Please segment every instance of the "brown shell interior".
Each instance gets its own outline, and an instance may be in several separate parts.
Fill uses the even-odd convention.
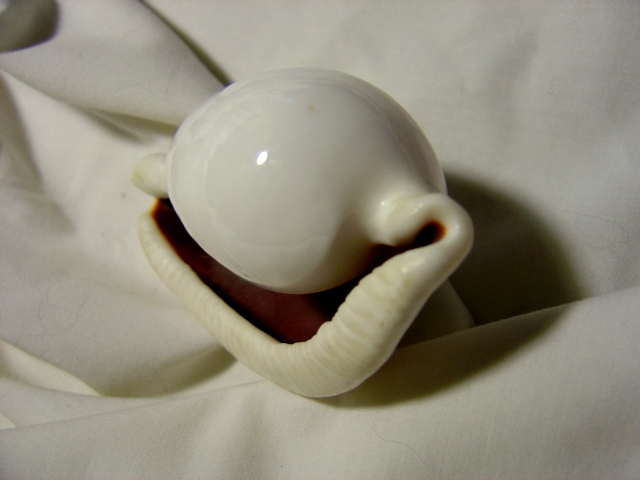
[[[152,211],[152,215],[161,232],[181,259],[192,268],[202,281],[224,301],[252,324],[280,342],[292,344],[305,341],[313,337],[323,323],[330,321],[348,294],[357,284],[362,277],[392,256],[409,249],[427,245],[436,241],[444,234],[443,227],[436,223],[429,223],[422,230],[411,245],[401,247],[377,246],[374,253],[374,260],[369,270],[359,277],[336,288],[312,294],[287,294],[270,291],[252,284],[232,273],[205,252],[190,236],[182,224],[169,200],[158,200]]]

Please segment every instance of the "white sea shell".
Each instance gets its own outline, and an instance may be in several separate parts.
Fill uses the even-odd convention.
[[[370,262],[371,247],[376,244],[396,245],[409,242],[415,234],[412,223],[409,233],[388,229],[386,223],[398,197],[416,196],[445,191],[444,178],[434,153],[420,128],[405,110],[385,93],[360,79],[335,71],[308,69],[291,69],[266,73],[231,85],[196,109],[181,125],[166,156],[154,156],[142,163],[140,178],[145,180],[147,190],[156,196],[168,195],[185,228],[206,252],[238,276],[270,290],[288,293],[312,293],[341,285],[365,271]]]
[[[365,82],[337,72],[294,70],[267,74],[228,88],[195,111],[180,128],[166,161],[160,155],[143,160],[134,172],[134,183],[152,195],[169,197],[188,231],[203,248],[228,268],[256,284],[271,286],[271,271],[276,291],[305,292],[333,286],[356,276],[365,268],[366,250],[377,243],[396,245],[410,242],[430,222],[441,224],[443,235],[435,243],[398,254],[363,278],[347,297],[331,321],[322,325],[316,335],[305,342],[284,345],[256,328],[215,295],[173,251],[148,213],[139,218],[138,232],[148,260],[166,284],[240,362],[275,383],[300,395],[319,397],[336,395],[356,387],[384,364],[429,296],[444,282],[469,252],[474,231],[467,213],[445,194],[443,174],[423,134],[406,112],[389,97]],[[310,221],[304,205],[314,212]],[[274,165],[263,168],[273,155]],[[295,176],[283,182],[278,176]],[[286,103],[290,98],[293,110]]]

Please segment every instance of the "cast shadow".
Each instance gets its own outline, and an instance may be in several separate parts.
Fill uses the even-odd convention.
[[[225,87],[230,85],[233,81],[227,73],[218,63],[214,62],[208,54],[185,32],[174,24],[152,5],[148,2],[144,1],[144,5],[148,8],[162,21],[185,43],[200,62],[207,68],[209,72],[219,80]]]
[[[177,126],[148,119],[123,114],[101,111],[94,109],[82,108],[76,107],[76,111],[80,114],[84,116],[86,120],[97,125],[101,128],[117,137],[122,141],[133,143],[138,143],[151,140],[158,135],[174,136]]]
[[[465,207],[474,221],[475,241],[472,251],[450,280],[458,294],[473,316],[477,327],[397,350],[390,360],[375,374],[357,389],[337,397],[316,400],[331,406],[345,408],[375,407],[404,402],[431,395],[476,377],[497,364],[507,361],[517,352],[545,334],[562,316],[567,304],[581,298],[580,290],[559,242],[545,223],[520,201],[472,180],[456,175],[446,175],[450,196]]]
[[[117,384],[111,385],[106,392],[101,393],[107,396],[134,398],[153,397],[176,394],[196,387],[221,374],[229,368],[236,362],[235,358],[219,345],[217,344],[186,356],[169,360],[162,365],[143,366],[130,377],[120,378]]]
[[[54,36],[57,28],[58,20],[58,6],[54,0],[9,0],[8,4],[0,14],[0,53],[18,50],[45,42]]]
[[[450,279],[452,284],[472,315],[477,325],[483,324],[579,300],[583,296],[562,247],[548,225],[529,208],[517,199],[466,178],[456,175],[447,175],[449,195],[468,211],[474,222],[475,238],[473,249],[463,263]]]
[[[472,379],[477,380],[481,375],[502,362],[506,362],[519,350],[545,335],[561,318],[568,306],[560,306],[555,308],[498,322],[494,322],[433,340],[398,350],[380,370],[355,390],[335,397],[316,399],[316,401],[335,408],[375,408],[412,401],[430,396],[447,389],[454,388]]]

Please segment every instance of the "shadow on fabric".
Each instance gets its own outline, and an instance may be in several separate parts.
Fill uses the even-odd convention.
[[[540,312],[485,325],[398,350],[381,369],[357,389],[336,397],[316,400],[326,405],[341,408],[358,408],[377,407],[411,401],[433,395],[448,388],[452,388],[474,379],[494,366],[507,361],[518,351],[544,335],[561,317],[563,313],[570,306],[561,306]]]
[[[216,78],[226,87],[233,83],[233,81],[227,73],[219,64],[212,60],[211,56],[195,41],[183,30],[173,23],[156,8],[148,2],[144,1],[145,6],[148,8],[161,20],[185,43],[198,59],[209,71]]]
[[[583,298],[569,263],[558,241],[548,226],[520,201],[481,184],[456,175],[447,175],[449,195],[457,201],[468,211],[474,222],[475,232],[474,248],[450,280],[452,284],[472,315],[477,325],[483,324],[568,303]]]
[[[382,406],[428,396],[470,380],[490,368],[508,360],[516,353],[542,336],[560,319],[568,304],[583,297],[561,246],[545,223],[521,202],[477,182],[455,175],[446,175],[450,196],[467,209],[474,222],[476,233],[474,246],[468,257],[449,280],[475,320],[477,327],[398,350],[383,367],[360,387],[342,396],[317,400],[330,406],[352,408]]]
[[[133,398],[152,397],[175,394],[197,386],[216,376],[220,375],[237,361],[225,350],[217,344],[210,347],[183,357],[171,359],[159,366],[149,366],[147,371],[141,370],[136,372],[131,378],[123,377],[119,379],[117,385],[112,385],[106,395],[108,396]]]
[[[58,21],[58,8],[56,2],[52,0],[9,0],[7,6],[0,13],[0,53],[17,50],[45,42],[55,35]]]

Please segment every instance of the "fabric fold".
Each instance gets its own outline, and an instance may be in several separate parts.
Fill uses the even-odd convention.
[[[222,88],[222,84],[214,77],[170,28],[139,1],[119,0],[92,2],[77,2],[70,0],[57,0],[57,9],[40,9],[46,14],[57,16],[55,29],[49,38],[32,46],[0,54],[0,68],[33,87],[53,97],[79,107],[144,118],[177,126],[195,107]],[[44,1],[32,3],[47,5],[52,2]],[[29,23],[25,23],[24,28],[32,27]],[[8,10],[14,8],[10,2]]]
[[[415,2],[309,2],[293,6],[288,2],[149,1],[166,23],[139,2],[122,0],[56,1],[56,28],[24,36],[0,54],[0,343],[0,478],[540,478],[639,478],[639,408],[640,253],[640,108],[639,6],[630,2]],[[412,114],[428,137],[443,165],[452,196],[468,209],[476,227],[476,247],[450,284],[481,326],[432,340],[428,324],[418,324],[414,343],[395,352],[385,366],[353,392],[323,401],[291,395],[235,362],[157,278],[145,258],[135,233],[136,218],[154,202],[129,183],[133,167],[143,156],[168,150],[174,126],[197,104],[221,86],[168,24],[175,26],[236,78],[282,67],[328,67],[358,76],[386,90]],[[3,12],[18,2],[0,1]]]

